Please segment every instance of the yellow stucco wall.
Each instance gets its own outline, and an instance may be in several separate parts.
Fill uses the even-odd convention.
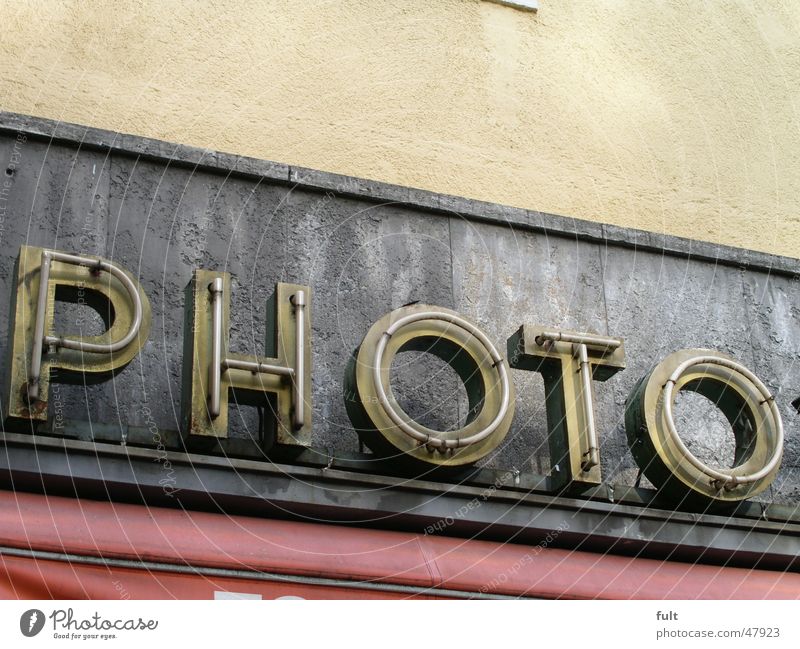
[[[222,2],[113,1],[104,3],[0,1],[0,108],[416,187],[799,257],[800,241],[800,3],[796,0],[541,0],[538,15],[475,0],[381,0]]]

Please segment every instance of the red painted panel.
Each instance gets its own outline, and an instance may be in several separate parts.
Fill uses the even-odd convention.
[[[85,555],[342,579],[505,594],[563,598],[722,599],[800,598],[800,574],[698,565],[528,546],[340,526],[254,518],[0,491],[0,545]],[[7,559],[3,595],[47,592],[47,584],[59,582],[53,594],[86,592],[83,596],[116,598],[117,594],[108,590],[107,577],[100,584],[94,576],[99,569],[53,567],[50,562],[31,562],[49,567],[35,580],[35,569]],[[129,591],[134,598],[160,592],[159,579],[176,588],[156,597],[183,597],[195,586],[182,587],[184,577],[143,572],[152,585]],[[348,594],[338,589],[334,596],[365,596],[363,590]]]
[[[364,589],[287,583],[235,578],[223,578],[129,569],[101,567],[16,557],[0,557],[0,599],[109,599],[178,599],[182,600],[215,599],[215,592],[258,595],[263,599],[276,599],[282,597],[299,597],[305,599],[398,599],[411,597],[403,593],[379,592]],[[413,599],[433,599],[435,598],[417,594]]]

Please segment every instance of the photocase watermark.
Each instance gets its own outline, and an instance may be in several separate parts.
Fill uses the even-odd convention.
[[[5,232],[5,225],[8,214],[8,200],[14,183],[13,177],[22,160],[22,150],[23,146],[27,141],[27,136],[18,132],[13,147],[0,182],[0,243],[1,245]]]
[[[323,198],[314,205],[313,209],[305,214],[306,217],[315,217],[322,210],[333,200],[337,198],[336,194],[331,191],[326,191]]]
[[[52,411],[52,428],[54,432],[58,432],[63,431],[65,424],[65,404],[61,390],[61,386],[58,382],[58,368],[52,368],[50,375],[50,399],[49,404]]]
[[[177,481],[174,469],[169,458],[166,446],[160,430],[147,403],[141,405],[141,412],[145,420],[144,424],[151,436],[152,441],[158,454],[154,461],[161,464],[164,475],[159,479],[159,483],[165,495],[172,497],[181,490],[176,487]]]
[[[360,395],[354,390],[348,389],[344,391],[344,398],[345,402],[368,404],[380,404],[380,401],[377,396]]]
[[[462,519],[467,515],[476,510],[500,488],[517,480],[519,475],[519,471],[513,470],[509,470],[497,478],[493,484],[486,488],[477,496],[462,506],[455,512],[453,516],[447,516],[426,527],[424,531],[425,535],[440,533],[455,523],[456,520]]]
[[[22,614],[20,618],[20,630],[23,635],[27,637],[33,637],[39,634],[44,626],[46,619],[45,615],[40,609],[30,609]]]
[[[489,583],[481,587],[479,593],[485,593],[489,591],[494,591],[505,584],[523,568],[533,562],[534,558],[551,544],[565,531],[569,529],[569,525],[567,521],[562,521],[557,528],[550,531],[542,541],[518,559],[506,570],[499,574]]]
[[[114,585],[118,595],[121,600],[130,600],[130,594],[124,586],[119,580],[115,580],[111,583]]]
[[[106,618],[96,612],[90,617],[86,618],[76,617],[73,608],[67,609],[55,609],[48,616],[41,609],[31,609],[26,611],[21,615],[19,624],[21,633],[26,637],[34,637],[44,630],[48,617],[51,621],[53,638],[58,639],[81,640],[101,639],[105,640],[117,638],[117,634],[108,632],[131,631],[153,631],[160,625],[158,620],[138,618],[116,619]]]
[[[31,609],[23,613],[20,618],[20,632],[27,637],[34,637],[44,630],[48,617],[51,622],[53,638],[57,639],[80,640],[89,640],[96,639],[107,640],[117,638],[117,632],[140,631],[153,631],[157,629],[159,624],[158,620],[138,618],[107,618],[96,612],[92,616],[85,618],[77,617],[71,607],[67,609],[56,609],[46,616],[44,612],[38,609]]]
[[[520,357],[524,355],[525,351],[524,346],[524,340],[521,336],[520,338],[518,338],[515,346],[508,359],[510,365],[513,367],[519,362]]]
[[[85,293],[85,282],[82,280],[78,282],[76,294],[77,296],[76,303],[78,307],[82,307],[86,304]],[[83,334],[84,314],[84,308],[79,308],[75,323],[81,335]]]

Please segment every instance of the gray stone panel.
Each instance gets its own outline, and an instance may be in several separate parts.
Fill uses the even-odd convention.
[[[623,425],[624,402],[637,380],[666,355],[683,347],[707,347],[725,351],[753,369],[776,394],[786,428],[785,465],[766,500],[799,505],[800,428],[790,401],[800,395],[798,295],[795,261],[729,249],[419,191],[127,137],[112,142],[101,132],[87,133],[92,145],[78,147],[76,126],[52,142],[31,137],[15,149],[16,133],[5,130],[0,137],[0,182],[10,182],[0,244],[0,301],[7,305],[17,249],[24,243],[107,256],[132,271],[141,280],[153,307],[152,332],[144,352],[113,381],[97,386],[59,388],[64,415],[114,427],[126,423],[174,430],[179,424],[184,288],[197,266],[233,273],[232,350],[243,353],[263,353],[266,301],[278,281],[308,284],[313,289],[313,383],[315,446],[338,454],[358,451],[360,446],[343,407],[342,380],[345,363],[373,322],[391,310],[414,300],[455,309],[480,324],[499,348],[523,322],[623,337],[626,343],[627,369],[595,387],[604,478],[632,485],[638,471],[627,449]],[[540,376],[513,370],[518,414],[506,442],[484,465],[544,473],[548,465],[543,387]],[[451,397],[461,389],[435,367],[415,364],[405,379],[409,408],[419,413],[442,406],[437,416],[447,421],[463,415],[464,401]],[[724,426],[700,428],[685,431],[712,452],[724,450]],[[235,435],[253,434],[254,414],[243,411]],[[3,173],[12,155],[17,162],[12,176]],[[7,329],[8,308],[0,309],[0,327]],[[413,389],[414,371],[424,389]],[[690,413],[680,425],[692,426]],[[767,272],[773,261],[778,274]]]
[[[763,273],[747,273],[744,278],[745,299],[743,305],[749,322],[754,359],[751,368],[775,395],[784,422],[785,439],[782,469],[772,486],[776,500],[780,502],[791,502],[800,506],[800,482],[800,417],[790,402],[800,395],[800,286],[797,280]]]

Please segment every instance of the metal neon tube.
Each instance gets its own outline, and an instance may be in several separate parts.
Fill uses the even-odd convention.
[[[599,449],[591,393],[591,368],[588,357],[587,345],[583,343],[574,345],[574,355],[579,362],[582,388],[581,395],[585,417],[587,445],[588,444],[587,458],[582,464],[583,471],[587,471],[599,464]]]
[[[373,378],[379,402],[389,417],[400,430],[417,441],[439,448],[450,449],[464,447],[481,441],[491,435],[504,419],[508,410],[510,399],[509,381],[502,357],[484,334],[476,327],[462,318],[455,315],[431,311],[408,315],[396,321],[385,331],[377,343],[373,371]],[[466,438],[446,440],[433,437],[410,426],[401,418],[390,404],[383,385],[380,368],[382,359],[388,340],[400,329],[414,322],[427,319],[446,321],[463,329],[479,340],[489,354],[499,375],[501,383],[501,405],[494,419],[482,430]]]
[[[143,315],[142,301],[135,283],[116,265],[108,262],[51,250],[43,250],[40,277],[31,366],[29,378],[28,393],[30,399],[37,399],[39,395],[39,382],[44,345],[95,353],[109,354],[121,350],[131,343],[138,334],[141,327]],[[111,343],[93,343],[62,337],[47,335],[45,329],[50,270],[52,261],[87,267],[108,272],[115,277],[125,286],[134,308],[134,315],[129,329],[124,337]]]
[[[304,416],[305,396],[303,392],[304,380],[305,351],[304,346],[304,317],[306,304],[304,291],[299,290],[290,298],[295,310],[295,322],[296,326],[295,339],[295,369],[293,377],[294,399],[293,425],[296,430],[302,428],[305,420]]]
[[[291,299],[295,308],[296,324],[296,368],[264,363],[259,361],[229,358],[222,355],[222,310],[223,278],[217,277],[208,286],[211,295],[212,313],[212,350],[208,373],[208,411],[211,419],[216,419],[221,414],[221,385],[222,373],[230,369],[246,371],[257,374],[269,374],[289,377],[293,379],[293,396],[294,402],[293,425],[296,430],[304,425],[304,396],[303,385],[304,353],[304,319],[305,295],[303,291],[298,291]]]
[[[211,294],[212,316],[212,349],[208,375],[209,395],[209,415],[213,419],[220,415],[220,393],[222,365],[222,305],[223,279],[218,277],[213,280],[208,287]]]
[[[780,459],[782,451],[784,435],[782,421],[775,400],[765,385],[749,369],[737,362],[713,356],[699,356],[685,361],[674,370],[664,386],[663,407],[667,430],[670,436],[689,462],[696,468],[707,475],[724,484],[733,486],[755,482],[763,478],[773,471]],[[774,419],[776,440],[774,452],[765,466],[755,473],[737,476],[720,472],[708,466],[693,455],[685,445],[676,430],[672,412],[673,390],[676,383],[689,367],[701,364],[715,364],[740,373],[753,383],[763,398],[763,403],[769,403],[770,413]]]
[[[41,369],[48,289],[51,257],[47,251],[43,251],[40,272],[40,279],[36,318],[35,323],[32,356],[28,384],[28,395],[31,400],[39,399],[39,381]]]

